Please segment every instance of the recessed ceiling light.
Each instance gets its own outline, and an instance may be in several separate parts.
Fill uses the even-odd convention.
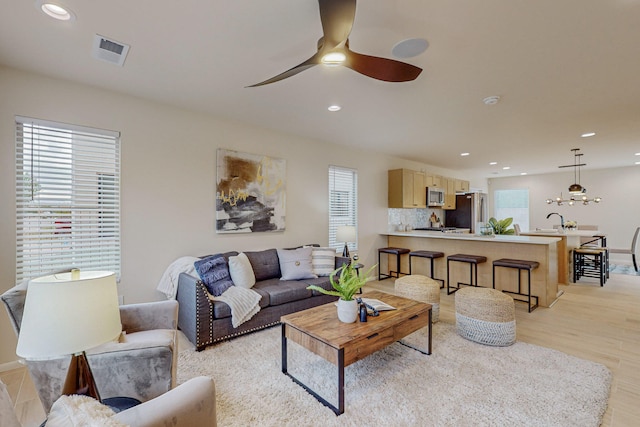
[[[468,156],[471,154],[467,152],[464,152],[459,155],[464,156]]]
[[[493,105],[497,104],[500,100],[500,96],[491,96],[483,99],[483,103],[486,105]]]
[[[640,152],[634,154],[637,156],[640,156]]]
[[[428,40],[421,38],[413,38],[400,41],[392,48],[392,53],[395,57],[402,58],[409,58],[414,57],[424,52],[428,47]]]
[[[640,160],[639,162],[635,162],[636,165],[640,165]]]
[[[527,175],[527,172],[521,172],[520,175]]]
[[[506,170],[508,170],[512,168],[510,166],[506,166],[501,169]]]
[[[494,162],[490,162],[489,165],[497,165],[497,162],[493,161]]]
[[[585,133],[581,134],[581,137],[585,138],[594,136],[597,134],[594,132],[587,132],[589,133]]]
[[[70,21],[75,20],[75,14],[68,8],[55,1],[41,0],[37,0],[36,5],[42,12],[55,19],[63,21]]]
[[[341,106],[337,105],[332,105],[328,107],[328,109],[329,111],[334,112],[341,110]]]

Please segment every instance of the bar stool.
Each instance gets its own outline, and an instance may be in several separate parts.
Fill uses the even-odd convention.
[[[410,253],[410,249],[405,248],[391,247],[387,247],[383,248],[379,248],[378,251],[378,281],[392,277],[400,278],[400,274],[407,274],[405,273],[401,273],[400,270],[401,255]],[[395,255],[396,259],[397,271],[392,271],[389,263],[389,274],[381,274],[381,254],[385,253],[389,255]],[[395,277],[392,273],[396,273]]]
[[[576,282],[582,277],[589,277],[598,278],[601,286],[603,286],[607,278],[607,248],[585,248],[576,248],[573,252],[573,262],[574,266],[573,281]]]
[[[487,258],[485,256],[481,256],[464,254],[455,254],[447,256],[447,294],[449,295],[455,292],[460,289],[460,285],[478,286],[477,273],[477,266],[478,264],[486,262]],[[466,283],[458,282],[457,287],[450,291],[450,262],[452,261],[466,263],[468,263],[470,267],[470,283]],[[474,282],[474,277],[475,279],[475,285]]]
[[[527,297],[527,300],[515,299],[519,301],[527,302],[528,306],[528,313],[538,307],[538,296],[531,295],[531,271],[539,267],[539,262],[533,261],[514,259],[508,259],[504,258],[493,261],[493,288],[496,288],[495,283],[496,277],[495,272],[496,267],[512,268],[518,270],[518,291],[516,292],[501,290],[503,292]],[[521,287],[521,271],[527,271],[527,293],[523,293]],[[532,307],[531,300],[535,298],[535,303]]]
[[[431,273],[430,275],[431,279],[441,282],[440,288],[444,288],[444,279],[439,279],[434,277],[434,259],[444,257],[444,253],[442,252],[422,250],[417,251],[411,251],[409,254],[409,275],[413,274],[412,273],[412,257],[426,258],[430,259],[430,269]]]
[[[604,250],[605,266],[605,271],[606,279],[610,279],[609,267],[610,269],[610,262],[609,249],[607,246],[607,240],[606,235],[594,234],[592,240],[588,240],[581,244],[580,248],[594,249],[595,248]]]

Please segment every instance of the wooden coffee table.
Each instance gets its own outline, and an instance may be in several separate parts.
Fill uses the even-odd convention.
[[[432,305],[381,292],[366,292],[362,297],[377,299],[396,307],[396,310],[382,311],[378,317],[369,316],[367,322],[343,323],[337,319],[337,309],[334,302],[281,317],[282,329],[282,371],[326,406],[330,408],[338,415],[344,413],[344,368],[428,325],[428,341],[426,354],[431,354],[432,340],[432,331],[431,327]],[[296,378],[287,372],[287,342],[288,338],[338,367],[338,407],[334,406]]]

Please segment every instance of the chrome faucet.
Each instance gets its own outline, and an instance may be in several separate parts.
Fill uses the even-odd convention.
[[[560,218],[561,224],[561,228],[563,229],[565,228],[564,223],[564,217],[558,213],[554,212],[550,213],[545,217],[548,219],[553,215],[558,215]]]

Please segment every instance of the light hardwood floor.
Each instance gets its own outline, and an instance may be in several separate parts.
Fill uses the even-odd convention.
[[[604,364],[613,372],[613,380],[608,407],[602,426],[623,427],[639,425],[640,415],[640,330],[640,276],[613,275],[604,287],[585,279],[579,284],[560,287],[565,292],[551,308],[541,307],[529,314],[524,304],[516,303],[517,340],[556,349],[572,355]],[[32,384],[24,368],[0,373],[0,377],[7,386],[16,406],[17,413],[24,427],[38,426],[45,417]],[[440,321],[455,323],[454,295],[447,296],[444,290],[441,294]],[[367,287],[393,293],[393,279],[380,282],[371,282]]]

